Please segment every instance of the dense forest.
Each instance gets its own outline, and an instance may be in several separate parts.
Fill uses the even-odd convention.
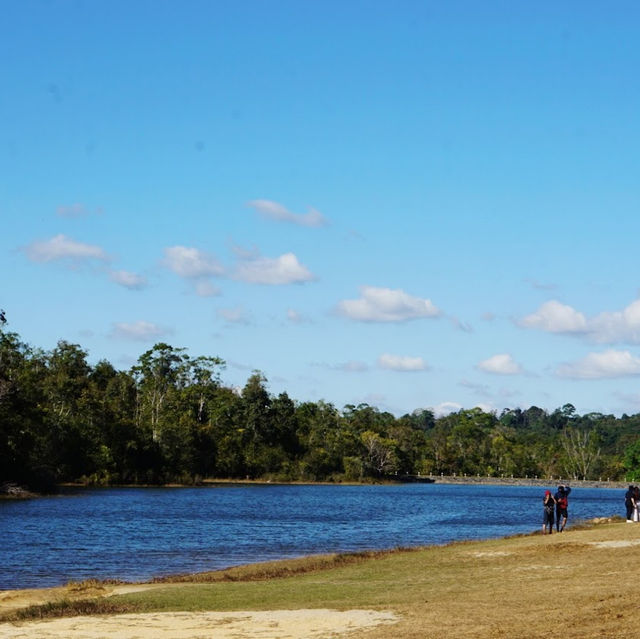
[[[285,393],[270,395],[265,377],[255,370],[241,390],[229,388],[220,381],[225,362],[215,357],[192,357],[184,350],[160,342],[140,356],[135,366],[125,372],[104,360],[91,367],[81,346],[61,340],[51,352],[31,347],[15,333],[0,329],[0,482],[13,482],[43,491],[59,482],[76,481],[99,485],[133,483],[197,482],[204,478],[259,478],[286,481],[367,481],[406,475],[459,474],[491,476],[640,479],[640,415],[618,417],[597,413],[578,415],[570,403],[550,412],[537,407],[505,409],[498,414],[476,408],[438,417],[426,409],[397,417],[367,404],[347,405],[340,409],[327,402],[295,402]]]

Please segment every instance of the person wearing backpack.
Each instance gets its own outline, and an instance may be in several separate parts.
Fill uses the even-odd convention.
[[[570,486],[560,485],[554,497],[556,505],[556,526],[557,532],[563,532],[568,518],[568,496],[571,491]]]

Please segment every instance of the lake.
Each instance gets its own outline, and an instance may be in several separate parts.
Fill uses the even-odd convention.
[[[539,487],[435,484],[361,486],[321,485],[266,485],[225,484],[193,488],[144,488],[66,489],[59,495],[23,501],[0,501],[0,589],[54,586],[72,580],[117,578],[129,581],[146,580],[155,576],[211,570],[240,564],[313,554],[447,543],[456,540],[489,538],[541,530],[543,489]],[[624,513],[623,490],[575,487],[569,499],[569,522]]]

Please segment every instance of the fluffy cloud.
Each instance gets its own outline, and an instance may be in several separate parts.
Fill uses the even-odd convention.
[[[503,375],[515,375],[521,373],[522,369],[520,365],[514,361],[510,354],[497,354],[489,358],[478,363],[477,368],[489,373]]]
[[[589,323],[590,334],[593,340],[602,343],[626,342],[636,344],[640,343],[640,300],[636,300],[621,311],[607,312],[603,312],[594,317]]]
[[[587,319],[582,313],[570,307],[553,300],[542,305],[536,312],[521,319],[519,323],[522,327],[539,329],[547,332],[584,335],[593,342],[610,344],[624,342],[636,344],[640,343],[640,300],[636,300],[621,311],[606,311]]]
[[[598,353],[590,353],[580,360],[562,365],[558,367],[556,374],[562,377],[581,379],[591,379],[614,378],[640,375],[640,358],[632,356],[628,351],[609,350]]]
[[[401,356],[389,354],[383,354],[378,358],[377,363],[379,367],[385,369],[405,372],[422,371],[427,370],[427,366],[424,360],[420,357],[415,357]]]
[[[237,266],[234,275],[236,279],[249,283],[269,285],[282,285],[296,283],[303,283],[315,279],[312,273],[303,265],[299,261],[294,253],[286,253],[276,258],[256,257],[249,257],[240,261]]]
[[[328,224],[327,220],[320,212],[315,209],[310,207],[306,214],[298,214],[291,212],[279,203],[270,200],[258,199],[248,202],[248,205],[256,210],[264,218],[279,221],[288,222],[302,226],[313,227],[320,227]]]
[[[170,270],[181,277],[188,279],[192,279],[205,278],[213,276],[219,276],[224,273],[224,269],[214,256],[206,253],[195,248],[180,246],[167,247],[164,251],[165,257],[163,261],[164,265]]]
[[[49,262],[59,260],[71,260],[77,262],[83,261],[96,260],[105,262],[109,260],[109,257],[101,247],[75,241],[62,234],[58,234],[50,239],[42,241],[35,241],[23,249],[29,259],[36,262]]]
[[[536,312],[526,316],[519,321],[520,325],[526,328],[533,328],[554,333],[585,333],[587,330],[587,321],[584,315],[571,307],[554,300],[552,300],[543,304]]]
[[[145,288],[148,283],[146,277],[124,270],[113,270],[109,272],[109,276],[112,281],[126,288],[133,290],[139,290]]]
[[[401,290],[363,286],[361,290],[361,298],[353,300],[343,300],[338,304],[337,309],[340,314],[353,320],[369,322],[399,322],[416,319],[436,317],[440,315],[440,310],[428,299],[423,299],[411,296]]]
[[[140,320],[132,323],[115,323],[112,329],[111,336],[115,338],[139,341],[150,341],[167,335],[170,331],[164,329],[153,323]]]

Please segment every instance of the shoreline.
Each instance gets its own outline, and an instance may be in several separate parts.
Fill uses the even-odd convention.
[[[481,476],[455,475],[448,476],[442,475],[428,475],[435,483],[448,484],[487,485],[522,486],[537,486],[544,487],[562,485],[567,485],[573,488],[583,487],[586,488],[599,488],[626,489],[630,482],[622,480],[585,480],[557,477],[541,478],[485,477]]]
[[[534,486],[545,487],[561,485],[568,485],[574,488],[604,488],[625,490],[632,482],[621,480],[586,480],[557,477],[541,478],[496,477],[472,475],[432,475],[411,476],[406,479],[387,478],[368,482],[346,481],[281,481],[265,479],[248,479],[208,478],[194,484],[182,483],[150,484],[123,484],[93,485],[77,482],[64,482],[56,485],[56,490],[67,488],[75,488],[93,490],[127,488],[202,488],[220,485],[328,486],[360,486],[413,484],[417,483],[435,484],[484,485],[513,486]],[[44,493],[36,493],[12,483],[10,492],[0,491],[0,500],[20,500],[35,499],[59,494],[58,492]]]
[[[266,479],[214,478],[206,478],[197,483],[181,483],[171,482],[163,484],[112,484],[101,486],[72,482],[59,483],[57,487],[94,488],[186,488],[203,487],[219,485],[258,485],[313,486],[317,485],[336,486],[343,486],[400,485],[405,484],[418,483],[521,486],[532,486],[569,485],[573,487],[600,488],[627,488],[630,482],[623,480],[597,479],[599,480],[575,479],[560,477],[536,478],[520,477],[496,477],[477,475],[430,475],[407,476],[411,479],[396,479],[392,477],[369,481],[314,481],[308,480],[290,481]]]

